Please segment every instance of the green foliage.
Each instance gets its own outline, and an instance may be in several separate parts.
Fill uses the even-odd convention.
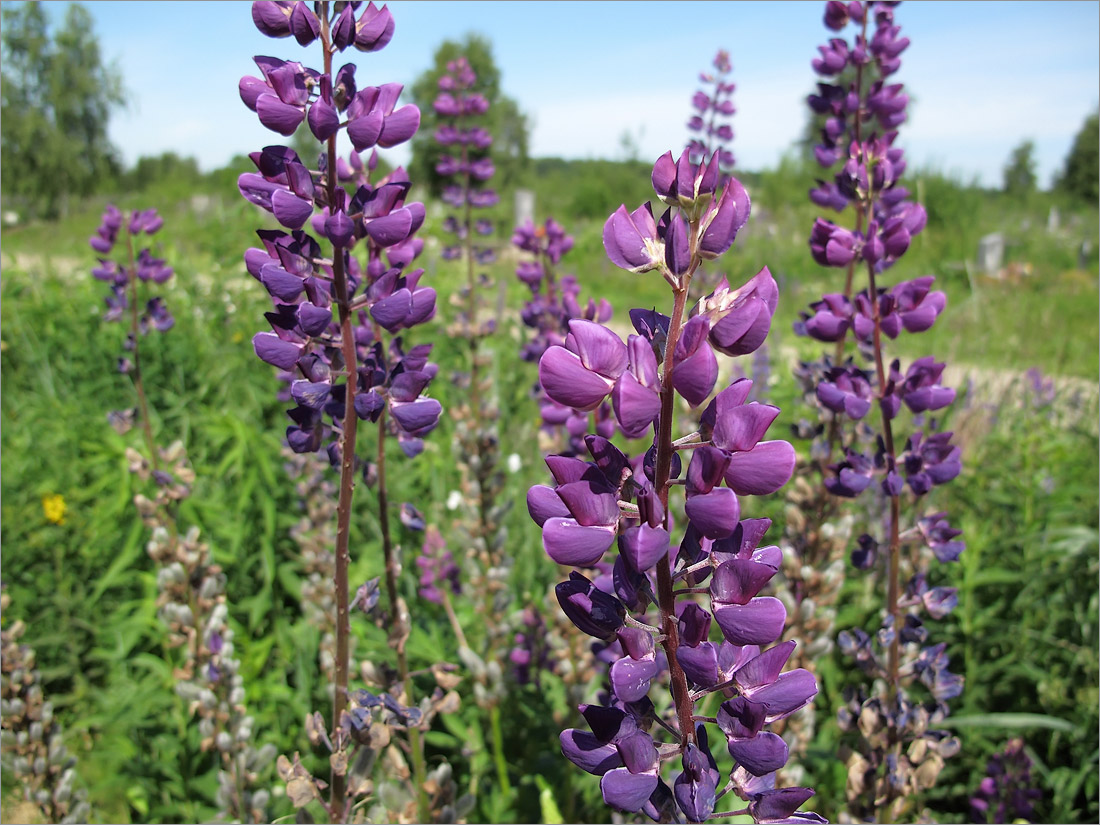
[[[964,742],[966,762],[948,762],[939,809],[953,796],[958,814],[966,814],[965,793],[975,791],[984,761],[1012,735],[1023,735],[1043,796],[1037,805],[1037,822],[1090,822],[1099,815],[1095,732],[1099,723],[1097,684],[1100,680],[1097,577],[1098,563],[1096,400],[1065,386],[1057,388],[1053,403],[1037,394],[1026,377],[997,392],[987,392],[970,400],[951,422],[964,438],[965,470],[946,505],[965,532],[967,548],[956,568],[944,573],[959,590],[959,605],[946,627],[954,668],[966,676],[965,688],[952,722]]]
[[[477,76],[474,92],[484,95],[490,106],[480,123],[494,138],[488,153],[493,160],[496,171],[490,185],[498,190],[514,187],[528,165],[529,122],[517,102],[503,94],[500,83],[500,71],[493,58],[491,42],[483,35],[471,31],[462,41],[445,40],[435,51],[431,68],[422,73],[408,90],[412,101],[419,107],[421,114],[421,128],[411,141],[412,157],[409,166],[410,177],[419,185],[427,184],[432,195],[438,196],[449,179],[441,177],[435,170],[436,164],[448,150],[435,142],[434,133],[440,120],[432,105],[439,93],[438,81],[446,72],[447,63],[464,56]]]
[[[1081,409],[1073,420],[1032,405],[1022,387],[979,395],[951,422],[966,450],[964,475],[934,503],[962,521],[969,549],[936,583],[960,587],[960,608],[934,630],[967,680],[955,723],[964,744],[928,805],[942,821],[968,819],[967,802],[991,755],[1010,735],[1023,735],[1037,765],[1043,821],[1096,821],[1097,698],[1097,447],[1093,396],[1074,397],[1080,375],[1093,383],[1098,368],[1096,258],[1077,270],[1077,244],[1097,232],[1096,210],[1041,192],[1027,203],[924,171],[911,187],[929,210],[929,225],[888,282],[932,272],[945,284],[949,305],[931,332],[911,343],[981,378],[1038,367],[1061,380],[1056,410]],[[172,693],[174,653],[166,650],[155,606],[155,573],[131,499],[137,488],[123,455],[134,433],[119,437],[106,425],[106,411],[131,404],[128,381],[113,370],[124,331],[101,323],[103,288],[87,274],[93,257],[85,245],[105,203],[95,198],[75,204],[68,219],[3,229],[2,315],[0,536],[12,605],[4,622],[22,617],[99,821],[211,821],[216,765],[202,752],[186,706]],[[178,326],[150,342],[147,372],[158,439],[183,438],[199,478],[180,520],[200,527],[227,575],[230,615],[256,735],[324,772],[324,754],[311,750],[301,725],[307,711],[330,706],[317,670],[318,635],[301,616],[298,550],[288,534],[299,508],[278,448],[286,420],[273,372],[255,359],[249,342],[269,301],[241,264],[241,252],[267,218],[234,195],[235,177],[251,165],[245,157],[183,188],[151,162],[143,191],[119,195],[122,209],[158,205],[166,220],[158,251],[177,268],[165,294]],[[499,723],[512,793],[503,793],[492,754],[492,721],[473,701],[470,679],[460,683],[461,709],[440,719],[426,737],[429,768],[450,761],[461,789],[476,795],[469,821],[600,821],[608,817],[596,781],[560,757],[559,730],[581,724],[559,674],[543,673],[540,686],[509,683]],[[731,283],[741,283],[766,263],[780,282],[780,303],[770,340],[780,429],[796,421],[789,367],[803,343],[789,332],[792,319],[837,275],[812,264],[805,240],[817,209],[804,198],[814,170],[791,157],[778,169],[740,176],[753,198],[753,216],[727,261]],[[577,240],[562,269],[577,273],[586,296],[606,295],[615,306],[614,328],[626,329],[628,307],[661,305],[664,284],[611,267],[601,245],[602,222],[622,202],[633,208],[651,196],[648,163],[536,160],[530,180],[540,216],[554,215]],[[514,609],[532,604],[552,616],[545,597],[558,576],[522,503],[527,486],[547,481],[536,440],[537,412],[528,394],[535,367],[515,362],[521,334],[514,317],[527,291],[503,262],[492,271],[505,295],[498,333],[489,340],[503,455],[518,454],[521,468],[506,479]],[[451,456],[455,423],[446,415],[415,462],[391,452],[392,502],[411,501],[445,532],[451,515],[443,503],[459,483]],[[405,532],[402,587],[415,621],[408,651],[419,697],[430,690],[429,665],[460,661],[442,609],[418,599],[413,571],[419,536]],[[832,721],[848,662],[822,659],[817,738],[806,764],[822,812],[837,808],[845,780]],[[414,332],[416,341],[434,341],[441,374],[430,390],[450,410],[461,396],[448,377],[465,366],[465,351],[445,343],[451,296],[465,280],[462,266],[430,254],[424,281],[439,290],[439,318]],[[1033,264],[1027,280],[970,284],[965,265],[982,234],[1008,228],[1007,260]],[[381,571],[375,493],[360,485],[353,520],[353,581],[362,582]],[[356,616],[356,656],[391,663],[385,630]],[[861,582],[852,575],[843,606],[849,624],[868,618]],[[61,526],[45,520],[42,496],[63,494],[69,515]],[[473,605],[459,598],[454,608],[474,641]],[[1046,231],[1046,211],[1055,203],[1062,209],[1062,231]],[[780,521],[781,501],[752,505]],[[424,235],[439,231],[431,200]],[[374,432],[363,431],[362,454],[374,449]]]
[[[1058,187],[1068,194],[1091,205],[1096,205],[1100,194],[1100,113],[1094,112],[1085,121],[1076,136],[1058,181]]]
[[[124,102],[121,75],[115,66],[104,62],[88,11],[77,3],[69,6],[61,29],[51,33],[46,12],[40,3],[29,2],[4,6],[2,41],[3,82],[0,115],[4,125],[0,142],[1,162],[7,173],[2,177],[3,193],[29,212],[53,216],[65,212],[70,197],[87,196],[118,171],[117,152],[106,137],[110,113]]]
[[[1003,178],[1003,191],[1007,194],[1017,196],[1027,196],[1036,190],[1036,168],[1037,162],[1034,156],[1035,144],[1031,139],[1022,142],[1014,148],[1004,169]]]

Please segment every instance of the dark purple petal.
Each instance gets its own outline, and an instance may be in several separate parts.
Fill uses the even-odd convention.
[[[559,346],[553,346],[546,350],[539,362],[539,381],[547,396],[558,403],[583,411],[593,410],[605,399],[612,386],[611,381],[585,368],[579,356]]]
[[[738,232],[747,222],[751,208],[750,200],[746,191],[738,180],[731,178],[722,194],[703,219],[703,229],[699,243],[699,256],[710,259],[718,257],[730,248]]]
[[[277,95],[265,93],[256,98],[256,111],[262,124],[266,127],[286,137],[293,135],[297,128],[305,117],[305,113],[302,107],[284,103]]]
[[[636,660],[628,656],[620,659],[613,663],[610,670],[610,677],[612,688],[616,697],[626,702],[638,701],[648,693],[651,681],[660,672],[660,667],[654,659],[646,659]]]
[[[420,124],[420,112],[417,106],[410,104],[404,106],[385,117],[381,131],[376,144],[383,148],[391,148],[410,139],[416,133]]]
[[[789,659],[796,645],[793,639],[773,647],[747,662],[737,673],[737,682],[743,691],[753,691],[760,687],[772,684],[778,679],[783,667]]]
[[[422,398],[413,402],[401,402],[391,401],[390,407],[394,418],[399,427],[410,435],[417,436],[424,435],[437,425],[442,408],[439,400],[428,398]]]
[[[616,266],[634,272],[642,272],[659,267],[663,258],[657,256],[656,225],[648,201],[632,213],[628,213],[625,206],[621,206],[610,217],[605,224],[603,232],[603,243],[608,256]]]
[[[377,392],[373,390],[366,392],[357,392],[354,399],[354,405],[357,416],[361,419],[376,422],[385,406],[385,399]]]
[[[604,800],[609,805],[624,811],[637,812],[648,802],[650,796],[657,786],[658,780],[656,773],[648,773],[634,774],[625,768],[617,768],[604,774],[601,780],[600,785]]]
[[[266,36],[278,38],[287,37],[291,34],[289,19],[292,10],[294,6],[294,2],[273,2],[269,0],[256,0],[252,5],[252,17],[255,25]]]
[[[626,613],[625,607],[618,599],[598,589],[583,575],[573,572],[568,581],[560,583],[555,588],[556,597],[563,611],[570,620],[583,632],[606,641],[613,639],[616,631],[623,626]],[[594,731],[599,735],[601,730],[589,719]]]
[[[665,234],[665,262],[670,272],[677,277],[681,276],[687,272],[691,264],[691,253],[688,238],[688,227],[681,214],[677,212],[673,217]]]
[[[589,567],[593,566],[599,561],[615,540],[615,531],[614,527],[590,526],[582,526],[573,518],[551,517],[544,522],[542,533],[543,546],[548,555],[557,563],[570,566]]]
[[[562,752],[568,759],[583,770],[601,776],[610,770],[622,766],[622,760],[615,745],[602,743],[590,732],[574,729],[565,729],[559,736]]]
[[[739,495],[766,495],[777,491],[790,480],[795,466],[796,454],[792,445],[785,441],[762,441],[750,450],[731,454],[724,476],[726,484]]]
[[[717,683],[718,677],[717,652],[717,646],[709,642],[703,642],[693,647],[681,644],[677,649],[676,653],[677,659],[689,680],[700,687],[710,687]]]
[[[773,597],[757,597],[745,605],[727,604],[716,605],[713,610],[713,614],[726,639],[733,645],[768,644],[775,641],[782,633],[786,617],[786,610],[783,603]]]
[[[726,488],[716,488],[709,493],[688,497],[685,507],[688,518],[700,533],[707,538],[720,539],[730,535],[736,527],[740,516],[739,502],[733,490]]]
[[[555,491],[566,505],[573,518],[583,526],[617,526],[620,513],[616,494],[601,491],[604,485],[585,480],[560,485]]]
[[[747,559],[736,558],[722,563],[715,569],[710,587],[712,597],[715,603],[733,604],[746,605],[776,573],[776,568]]]
[[[716,722],[719,727],[728,738],[751,738],[756,736],[765,724],[766,708],[761,704],[753,702],[741,696],[737,696],[721,704],[716,717]]]
[[[632,566],[634,570],[641,572],[647,571],[668,554],[670,542],[669,532],[661,528],[654,528],[644,522],[641,526],[624,529],[617,540],[620,553]]]
[[[350,120],[347,130],[348,137],[352,142],[356,152],[362,152],[377,145],[379,137],[382,131],[384,119],[382,111],[372,110]]]
[[[749,805],[749,811],[756,823],[776,823],[784,821],[789,817],[803,804],[814,795],[814,791],[807,788],[792,787],[766,791],[759,794]]]
[[[807,704],[817,692],[817,684],[813,674],[802,668],[781,674],[773,684],[761,688],[753,692],[751,700],[764,704],[767,710],[767,723],[786,717]]]
[[[301,228],[313,213],[313,202],[298,197],[287,190],[277,189],[272,194],[271,198],[272,210],[277,220],[284,226],[292,230]]]
[[[389,43],[393,36],[395,25],[392,15],[385,6],[378,10],[372,1],[363,12],[356,24],[354,45],[358,50],[367,52],[380,50]]]
[[[611,394],[613,409],[624,435],[629,438],[640,438],[658,418],[660,411],[660,396],[656,391],[642,385],[630,371],[624,371],[616,381]]]
[[[320,410],[328,400],[332,385],[328,382],[312,382],[304,380],[296,380],[291,383],[291,396],[300,405],[311,409]]]
[[[739,739],[729,738],[727,744],[730,755],[750,773],[756,776],[762,776],[777,770],[786,764],[789,752],[788,747],[781,737],[771,732],[762,732],[749,739]]]
[[[718,367],[714,351],[704,342],[695,352],[675,365],[672,372],[672,382],[675,389],[694,407],[706,400],[712,390],[717,379]]]
[[[578,355],[585,368],[613,380],[619,377],[628,366],[627,347],[618,335],[606,327],[586,320],[574,319],[569,322],[569,334],[566,342],[567,348]]]
[[[254,350],[260,359],[272,365],[285,370],[292,370],[301,354],[302,345],[282,340],[275,333],[266,332],[256,333],[253,339]]]
[[[711,440],[717,448],[733,452],[749,451],[756,447],[780,411],[776,406],[755,403],[732,407],[724,409],[719,405]]]
[[[395,332],[401,328],[412,309],[412,296],[408,289],[402,288],[371,306],[370,313],[372,319],[389,332]]]

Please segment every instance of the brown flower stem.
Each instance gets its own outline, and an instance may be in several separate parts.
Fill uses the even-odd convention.
[[[335,677],[332,726],[334,739],[347,705],[349,670],[349,590],[348,583],[350,520],[355,480],[355,451],[358,420],[354,405],[357,377],[357,359],[347,276],[343,248],[334,244],[332,259],[334,299],[338,309],[341,337],[341,347],[346,376],[345,404],[340,444],[341,460],[335,551],[334,587],[336,602],[336,626]],[[346,778],[334,769],[331,776],[330,808],[334,819],[343,822],[347,815]],[[337,158],[336,135],[327,140],[327,170],[324,181],[328,203],[335,203]],[[327,3],[320,14],[324,52],[324,73],[331,75],[333,51],[330,42]]]
[[[397,583],[399,572],[389,524],[385,447],[387,412],[384,407],[378,421],[377,448],[377,464],[378,514],[382,541],[387,594],[390,606],[390,629],[391,639],[396,638],[395,650],[398,674],[402,691],[400,701],[410,707],[414,701],[405,645],[408,633],[408,618],[398,594]],[[408,729],[410,756],[412,763],[419,822],[430,822],[431,813],[425,790],[426,770],[420,733],[416,726]]]
[[[673,360],[676,345],[681,333],[688,292],[692,275],[698,267],[699,261],[695,248],[698,231],[697,223],[693,221],[690,232],[692,259],[691,267],[674,291],[674,306],[666,340],[661,391],[661,401],[654,483],[667,519],[671,463],[674,453],[672,427],[675,393],[672,383]],[[657,562],[657,593],[664,637],[662,642],[669,666],[672,696],[677,710],[682,749],[695,742],[694,707],[685,674],[675,655],[679,645],[679,632],[672,578],[666,559]]]

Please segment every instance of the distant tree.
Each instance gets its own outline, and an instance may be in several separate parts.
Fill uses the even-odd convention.
[[[1036,161],[1034,156],[1035,146],[1034,141],[1027,139],[1014,148],[1003,171],[1003,189],[1005,193],[1020,196],[1025,196],[1036,191]]]
[[[1094,204],[1100,199],[1100,113],[1095,112],[1087,118],[1076,136],[1056,185],[1060,190]]]
[[[121,176],[122,187],[127,190],[143,190],[159,182],[170,179],[193,183],[201,180],[203,176],[194,157],[183,157],[172,151],[167,151],[157,156],[141,156],[133,167]]]
[[[434,141],[434,132],[439,121],[432,105],[440,92],[437,84],[445,71],[447,63],[465,55],[477,77],[475,91],[485,96],[490,105],[482,125],[493,135],[493,143],[489,151],[496,169],[492,188],[505,189],[514,186],[528,165],[529,121],[514,100],[502,94],[500,87],[501,74],[493,59],[491,42],[485,36],[469,32],[461,42],[446,40],[435,50],[432,67],[418,77],[410,89],[411,99],[421,109],[421,128],[412,140],[412,157],[409,170],[411,179],[416,183],[427,182],[433,194],[439,194],[445,180],[436,173],[435,166],[445,150]]]
[[[121,75],[116,66],[104,63],[89,12],[77,3],[69,5],[61,29],[53,35],[43,5],[35,1],[3,7],[0,37],[0,62],[3,73],[0,106],[0,163],[3,169],[0,185],[3,193],[35,212],[51,217],[66,210],[69,198],[85,196],[95,191],[100,183],[115,176],[119,170],[118,152],[106,137],[110,112],[125,103]]]

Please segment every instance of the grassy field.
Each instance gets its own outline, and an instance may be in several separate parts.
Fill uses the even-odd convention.
[[[970,391],[951,416],[967,456],[962,477],[935,499],[966,530],[967,551],[945,580],[959,588],[960,607],[935,630],[968,683],[950,722],[965,744],[925,803],[941,821],[969,821],[967,801],[984,774],[986,759],[1012,736],[1023,736],[1043,795],[1038,821],[1096,822],[1098,806],[1097,384],[1100,362],[1097,211],[1038,194],[1025,201],[958,185],[933,173],[911,173],[911,186],[929,210],[928,226],[887,282],[933,273],[949,304],[931,334],[897,341],[900,357],[935,354]],[[147,534],[130,503],[136,487],[123,453],[138,433],[120,436],[107,425],[107,411],[132,405],[130,384],[113,369],[125,331],[101,321],[103,288],[88,274],[94,258],[87,245],[106,200],[84,202],[63,221],[5,228],[1,236],[0,333],[3,579],[12,602],[3,623],[22,620],[98,821],[207,821],[214,815],[215,765],[201,750],[184,702],[172,692],[172,662],[156,612],[156,569],[144,551]],[[198,525],[227,573],[228,602],[257,742],[309,752],[301,721],[310,710],[328,706],[315,664],[318,635],[301,616],[300,554],[289,533],[299,509],[279,448],[286,422],[273,371],[255,358],[249,340],[264,324],[267,295],[243,269],[242,254],[270,219],[225,189],[186,194],[154,189],[115,201],[123,208],[156,206],[166,220],[157,242],[177,274],[163,293],[178,323],[146,349],[154,431],[162,442],[182,438],[198,478],[181,511],[181,523]],[[540,687],[512,685],[503,705],[503,744],[514,783],[510,794],[497,787],[475,704],[442,720],[428,736],[429,756],[447,754],[463,787],[475,792],[474,821],[604,821],[597,784],[559,757],[556,736],[568,714],[562,682],[548,675]],[[799,311],[825,291],[837,291],[836,272],[815,266],[805,241],[817,210],[804,197],[811,180],[796,165],[742,178],[754,201],[751,222],[726,262],[732,284],[769,265],[782,290],[770,344],[773,399],[784,409],[776,426],[784,430],[801,416],[790,368],[820,347],[790,332]],[[537,411],[527,393],[535,371],[516,357],[523,333],[517,317],[526,289],[512,276],[507,250],[492,272],[506,296],[499,330],[490,341],[503,456],[516,455],[520,466],[506,480],[513,605],[546,607],[547,589],[559,579],[521,502],[528,486],[547,480],[536,441]],[[597,180],[582,188],[568,166],[539,177],[537,215],[556,217],[577,240],[562,269],[576,273],[585,292],[609,298],[623,329],[629,307],[664,305],[664,283],[614,269],[601,250],[602,219],[629,196]],[[392,501],[413,501],[433,524],[449,523],[445,500],[460,482],[452,458],[453,424],[446,415],[422,456],[393,474]],[[847,665],[835,654],[821,663],[820,734],[804,763],[821,812],[829,815],[843,799],[844,773],[835,758],[835,715]],[[442,206],[429,202],[424,279],[440,292],[440,317],[414,332],[416,341],[435,341],[441,377],[463,367],[463,353],[444,344],[449,302],[465,276],[438,256]],[[418,602],[409,654],[415,668],[458,659],[441,607]],[[380,558],[372,491],[363,488],[353,523],[353,582],[379,574]],[[996,230],[1007,237],[1003,272],[980,274],[974,262],[979,238]],[[861,582],[852,575],[838,627],[866,619]],[[383,632],[362,622],[357,656],[388,655]],[[1050,404],[1029,387],[1030,368],[1055,381]],[[42,502],[53,495],[65,500],[63,523],[49,521]],[[508,243],[510,206],[506,198],[496,215],[502,245]],[[447,408],[454,388],[440,379],[432,389]],[[412,570],[414,535],[405,534],[407,570]],[[276,816],[290,814],[289,802],[276,798]],[[637,199],[648,189],[648,167],[643,167]],[[460,619],[473,619],[473,607],[460,601]],[[1052,206],[1060,211],[1058,227],[1047,227]]]

